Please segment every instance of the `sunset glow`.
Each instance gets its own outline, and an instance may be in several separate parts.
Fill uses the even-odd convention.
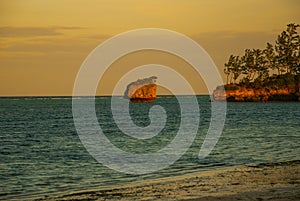
[[[20,1],[12,0],[1,0],[0,6],[0,96],[71,95],[75,78],[80,66],[88,54],[98,45],[105,40],[117,34],[134,29],[150,27],[168,29],[187,35],[193,39],[206,49],[222,73],[224,64],[231,53],[240,54],[247,48],[263,48],[267,42],[273,42],[280,31],[284,29],[287,24],[292,22],[299,23],[300,15],[300,3],[296,0],[267,0],[263,1],[255,0],[237,1],[233,0],[225,1],[217,0],[211,1],[193,0],[189,1],[169,0],[144,1],[132,0],[127,1],[117,0],[112,1],[106,0],[96,1],[90,0],[86,1],[50,0],[41,1],[35,0]],[[111,85],[114,79],[106,78],[109,82],[100,90],[98,95],[106,95],[110,93]],[[205,87],[201,81],[192,81],[197,93],[206,93]],[[112,74],[119,72],[118,68],[123,68],[121,63]],[[197,80],[197,77],[190,77],[191,80]]]

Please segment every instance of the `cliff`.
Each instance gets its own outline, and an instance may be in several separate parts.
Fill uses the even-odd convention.
[[[226,101],[224,100],[235,102],[256,102],[279,101],[300,101],[300,75],[292,75],[287,73],[283,75],[274,75],[263,81],[249,82],[242,82],[238,84],[230,84],[222,86],[218,86],[213,93],[213,99],[217,101]]]
[[[152,77],[143,79],[140,79],[136,81],[131,83],[128,85],[124,94],[124,98],[130,99],[131,102],[152,102],[157,98],[156,94],[157,86],[155,83],[157,77],[153,76]]]
[[[225,101],[225,100],[233,102],[257,102],[278,101],[298,101],[300,100],[298,94],[294,93],[291,93],[288,88],[278,89],[269,89],[267,88],[263,89],[259,89],[249,88],[241,86],[234,86],[234,89],[225,89],[225,91],[223,86],[219,86],[214,90],[213,95],[214,100],[219,101]],[[225,88],[227,87],[229,86],[225,86]]]

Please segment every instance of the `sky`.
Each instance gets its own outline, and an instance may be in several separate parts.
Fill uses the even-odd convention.
[[[267,42],[273,43],[279,33],[285,29],[288,23],[300,23],[300,0],[245,0],[241,1],[231,0],[136,0],[47,0],[0,0],[0,96],[71,96],[76,76],[83,62],[93,49],[108,39],[118,34],[135,29],[148,28],[158,28],[167,29],[181,33],[193,39],[208,52],[225,80],[223,73],[224,64],[231,54],[241,55],[246,48],[264,48]],[[151,63],[162,63],[183,74],[190,83],[197,94],[207,93],[205,84],[200,77],[191,71],[191,67],[183,61],[169,54],[162,52],[145,51],[131,54],[115,62],[99,83],[96,95],[110,95],[119,78],[131,69],[140,65]],[[159,93],[163,94],[166,90],[160,89]]]

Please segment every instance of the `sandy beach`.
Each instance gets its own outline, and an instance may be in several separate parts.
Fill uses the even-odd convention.
[[[300,200],[300,160],[295,161],[285,162],[279,163],[252,165],[214,170],[167,178],[158,179],[113,187],[106,189],[81,191],[54,197],[49,197],[42,200],[119,200],[123,201],[128,200],[186,200],[190,201],[215,200]]]

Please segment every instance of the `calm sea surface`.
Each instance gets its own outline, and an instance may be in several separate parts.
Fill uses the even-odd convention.
[[[72,116],[72,98],[61,99],[51,98],[38,99],[34,98],[0,99],[0,199],[28,199],[49,196],[58,193],[65,193],[114,185],[125,183],[202,171],[224,167],[247,164],[270,163],[300,159],[300,102],[272,103],[228,103],[226,124],[222,135],[215,148],[207,158],[199,160],[197,156],[209,126],[210,118],[210,104],[208,96],[198,96],[201,120],[197,136],[193,144],[183,157],[168,168],[154,173],[138,176],[121,173],[110,169],[97,162],[86,150],[82,144],[76,132]],[[113,144],[128,152],[138,153],[155,152],[168,144],[175,136],[180,124],[180,110],[176,97],[160,97],[154,103],[146,104],[142,103],[130,105],[130,114],[135,124],[139,126],[147,126],[150,122],[148,115],[149,107],[158,104],[165,108],[168,117],[166,125],[159,135],[148,140],[140,140],[124,136],[114,122],[111,114],[109,97],[96,97],[96,110],[99,123],[105,134]]]

